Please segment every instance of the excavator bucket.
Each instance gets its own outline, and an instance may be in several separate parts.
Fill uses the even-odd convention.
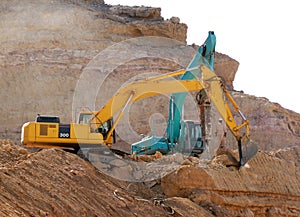
[[[239,166],[241,167],[245,165],[248,161],[256,155],[258,151],[258,147],[253,140],[246,138],[247,139],[239,140],[238,144],[239,148],[240,165]]]

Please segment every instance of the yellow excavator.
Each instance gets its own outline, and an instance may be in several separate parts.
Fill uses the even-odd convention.
[[[183,92],[194,92],[203,89],[203,87],[200,81],[196,79],[192,80],[167,80],[167,78],[171,78],[185,73],[185,70],[180,70],[175,72],[134,82],[122,88],[97,112],[82,111],[79,115],[77,123],[64,124],[60,123],[59,117],[55,116],[46,116],[38,115],[35,122],[28,122],[23,125],[22,130],[21,142],[24,146],[38,148],[52,148],[56,147],[65,148],[79,148],[78,145],[106,145],[112,147],[114,139],[114,132],[115,128],[121,119],[127,106],[139,100],[163,94],[169,94]],[[118,114],[116,120],[111,119],[117,114]]]
[[[58,116],[48,116],[38,115],[34,122],[28,122],[23,125],[21,139],[22,144],[27,147],[40,148],[55,148],[72,149],[77,152],[83,147],[95,147],[105,145],[111,148],[115,140],[115,129],[122,117],[127,106],[139,100],[163,94],[169,94],[205,91],[208,97],[213,103],[228,127],[235,137],[238,142],[240,161],[240,166],[244,165],[248,160],[256,154],[258,148],[251,146],[248,150],[248,146],[241,143],[249,144],[250,138],[249,122],[240,110],[240,109],[224,86],[221,78],[214,73],[205,57],[203,50],[208,50],[205,43],[198,51],[199,56],[195,55],[198,60],[196,66],[190,67],[186,69],[136,81],[122,88],[97,112],[82,111],[79,115],[77,123],[61,124]],[[229,103],[240,116],[242,120],[238,125],[230,109]],[[198,138],[194,138],[195,144],[183,144],[187,146],[197,149],[198,142],[202,140],[200,131]],[[168,140],[166,146],[168,150],[176,149],[178,145],[171,140],[171,146]],[[199,120],[190,125],[193,131],[202,127]],[[175,79],[179,76],[186,75],[188,72],[192,75],[189,79],[183,80]],[[185,132],[182,130],[181,135]],[[200,146],[204,144],[200,142]],[[212,31],[210,34],[214,35]],[[143,149],[145,148],[143,142]],[[112,119],[116,116],[115,120]]]

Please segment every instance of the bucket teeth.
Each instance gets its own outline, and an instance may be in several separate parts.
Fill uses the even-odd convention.
[[[247,139],[243,140],[242,142],[241,149],[242,155],[240,157],[240,166],[244,166],[249,160],[255,156],[258,151],[258,147],[253,140]]]

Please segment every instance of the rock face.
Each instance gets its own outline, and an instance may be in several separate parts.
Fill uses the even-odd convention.
[[[251,131],[251,137],[259,146],[263,150],[271,151],[277,150],[281,148],[291,147],[300,145],[300,118],[299,114],[289,110],[283,108],[277,103],[271,103],[268,99],[264,98],[260,98],[253,96],[237,92],[231,92],[241,109],[249,120]],[[229,136],[228,144],[235,144],[233,138]]]
[[[28,0],[21,3],[14,1],[1,1],[0,6],[1,19],[0,24],[3,33],[0,37],[1,44],[0,65],[1,87],[6,91],[1,91],[0,98],[1,102],[5,102],[1,109],[1,114],[5,114],[1,120],[0,130],[2,135],[8,136],[16,141],[19,140],[20,127],[25,121],[33,120],[37,113],[59,115],[65,123],[71,121],[73,93],[83,68],[103,49],[116,43],[134,37],[152,35],[173,38],[182,42],[186,41],[186,24],[175,24],[169,21],[163,21],[160,15],[160,9],[143,7],[139,8],[128,8],[121,6],[108,6],[96,1],[32,1]],[[125,21],[120,22],[118,18]]]
[[[215,72],[222,76],[224,83],[227,88],[227,89],[232,90],[234,89],[233,84],[233,80],[234,82],[235,75],[238,69],[239,63],[235,60],[224,54],[218,53],[216,53],[215,64]]]

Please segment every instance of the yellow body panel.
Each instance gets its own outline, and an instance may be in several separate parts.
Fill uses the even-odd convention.
[[[21,141],[23,145],[28,147],[43,148],[55,148],[59,147],[64,148],[76,148],[80,145],[99,145],[104,144],[103,138],[102,134],[98,133],[94,133],[90,132],[90,128],[89,124],[80,124],[70,123],[70,132],[69,137],[67,134],[63,134],[59,135],[59,123],[31,122],[23,124],[22,135],[22,141]],[[64,137],[62,136],[67,135]]]

